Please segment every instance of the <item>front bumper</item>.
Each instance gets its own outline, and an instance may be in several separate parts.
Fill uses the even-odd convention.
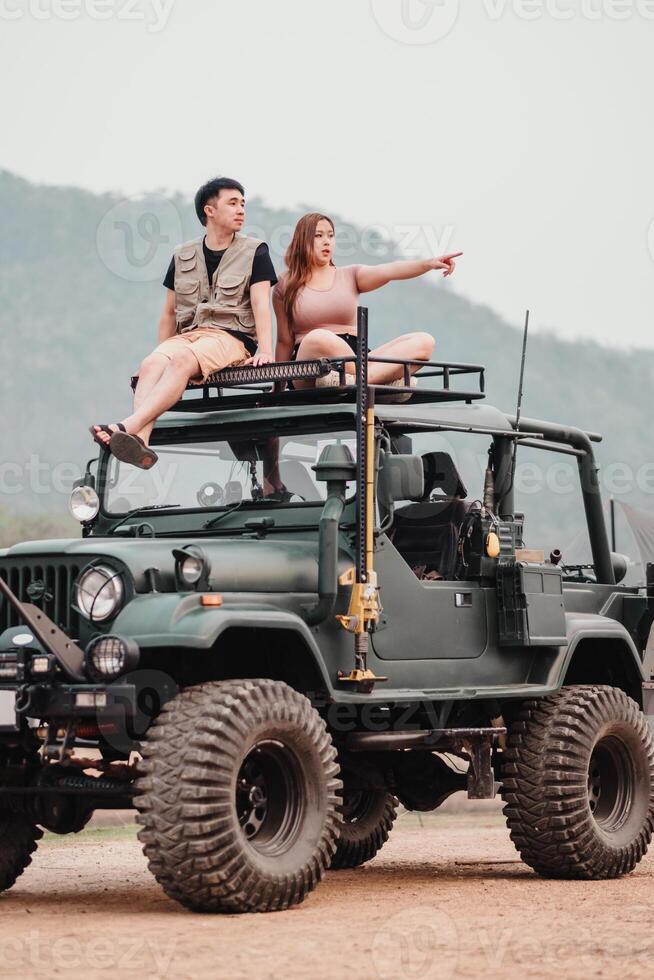
[[[0,692],[15,694],[15,711],[18,726],[21,719],[64,721],[80,719],[97,721],[99,725],[133,720],[137,713],[137,689],[135,685],[118,681],[107,686],[86,684],[26,684],[16,688],[0,684]],[[13,727],[8,719],[4,717],[5,725],[0,725],[0,731]]]

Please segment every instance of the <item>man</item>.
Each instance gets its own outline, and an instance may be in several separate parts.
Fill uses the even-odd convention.
[[[257,366],[273,361],[270,293],[277,280],[267,245],[259,240],[239,234],[245,219],[244,189],[238,181],[220,177],[205,183],[195,195],[195,207],[199,220],[206,228],[206,235],[177,247],[164,281],[167,292],[159,326],[159,346],[141,363],[132,414],[118,423],[92,426],[90,430],[95,442],[108,447],[118,459],[148,470],[157,460],[157,455],[148,445],[155,419],[179,401],[190,380],[200,382],[215,372],[230,366],[245,363]]]

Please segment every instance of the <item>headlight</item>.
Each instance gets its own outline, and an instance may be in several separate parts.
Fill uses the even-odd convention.
[[[83,485],[75,488],[72,492],[69,499],[69,508],[72,515],[75,519],[82,523],[90,522],[97,516],[100,506],[100,502],[97,492],[91,487]]]
[[[119,572],[107,566],[101,565],[95,565],[82,572],[76,584],[76,603],[81,612],[89,619],[95,622],[101,622],[113,616],[121,605],[124,591],[122,576]]]
[[[179,567],[181,579],[188,584],[193,585],[197,583],[202,575],[204,565],[202,560],[192,555],[190,555],[182,560]]]
[[[209,561],[204,552],[199,546],[189,545],[182,549],[176,549],[172,552],[176,562],[176,571],[179,582],[184,585],[201,589],[207,589],[209,576],[211,568]]]
[[[97,637],[89,643],[85,653],[86,672],[90,679],[101,682],[110,681],[136,668],[139,661],[139,648],[135,641],[111,635]]]

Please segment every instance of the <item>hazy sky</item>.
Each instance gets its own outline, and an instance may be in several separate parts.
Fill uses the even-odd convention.
[[[654,291],[654,169],[654,2],[650,0],[465,0],[252,0],[0,0],[0,166],[34,180],[130,193],[164,187],[192,193],[202,181],[218,172],[240,177],[249,192],[276,206],[307,204],[340,213],[360,223],[381,225],[423,256],[449,248],[466,251],[451,285],[465,295],[491,305],[516,324],[531,305],[534,325],[569,337],[583,335],[614,344],[652,347]]]

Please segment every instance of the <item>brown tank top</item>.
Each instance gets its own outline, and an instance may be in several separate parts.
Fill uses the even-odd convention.
[[[334,284],[327,290],[318,290],[305,285],[299,292],[295,304],[292,329],[298,342],[312,330],[318,328],[326,329],[338,334],[350,333],[357,334],[357,309],[359,294],[356,278],[358,265],[335,268]],[[276,311],[282,310],[287,275],[283,273],[273,291],[273,303]]]

